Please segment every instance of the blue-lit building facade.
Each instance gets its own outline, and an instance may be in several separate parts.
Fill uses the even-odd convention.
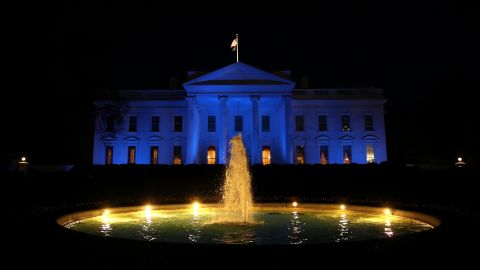
[[[381,89],[295,89],[295,83],[288,79],[288,74],[266,72],[241,62],[237,62],[213,72],[192,78],[183,84],[184,89],[172,90],[124,90],[119,92],[122,102],[119,112],[110,114],[104,111],[101,117],[97,117],[94,138],[93,164],[225,164],[228,158],[228,144],[230,139],[240,132],[251,164],[339,164],[381,162],[387,160],[384,118],[384,100]],[[115,107],[118,101],[112,100],[96,100],[97,108]]]

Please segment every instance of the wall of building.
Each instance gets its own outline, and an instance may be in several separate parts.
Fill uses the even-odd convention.
[[[305,150],[305,163],[316,164],[320,162],[320,145],[329,145],[329,163],[343,163],[343,145],[352,145],[352,163],[366,163],[366,144],[374,145],[375,162],[387,161],[383,106],[384,100],[376,99],[296,99],[286,102],[284,96],[258,96],[258,138],[254,139],[253,106],[252,96],[230,96],[225,99],[225,112],[223,112],[220,98],[215,95],[207,95],[200,97],[183,100],[148,100],[130,101],[122,123],[116,126],[115,132],[104,132],[105,125],[98,122],[95,134],[93,164],[105,164],[105,146],[113,146],[113,164],[127,164],[128,146],[136,146],[136,164],[150,164],[150,146],[159,146],[159,164],[173,164],[173,147],[177,145],[182,147],[182,159],[184,163],[207,163],[207,147],[215,146],[217,153],[217,163],[224,163],[227,155],[226,150],[229,139],[235,135],[234,124],[235,115],[243,115],[243,129],[242,134],[249,158],[254,163],[261,163],[261,150],[264,145],[271,146],[271,163],[292,163],[295,159],[295,150],[297,145],[302,145]],[[341,131],[341,115],[350,115],[351,131]],[[304,131],[295,131],[295,115],[304,115]],[[327,131],[318,131],[318,115],[327,115]],[[128,132],[128,116],[137,116],[137,132]],[[183,128],[181,132],[174,132],[174,119],[175,115],[181,115],[183,120]],[[364,131],[364,115],[371,115],[373,119],[373,131]],[[151,132],[151,116],[160,116],[160,131]],[[208,115],[216,115],[216,132],[208,132]],[[261,115],[270,115],[270,131],[262,131]],[[224,132],[222,125],[223,116],[227,125]],[[289,112],[289,116],[285,120],[285,114]],[[225,132],[227,138],[223,138]]]
[[[176,145],[182,146],[182,154],[183,160],[185,160],[186,138],[186,122],[185,117],[186,101],[164,101],[134,101],[128,102],[128,111],[123,117],[120,125],[116,125],[115,132],[105,132],[105,125],[97,122],[94,140],[94,149],[93,164],[105,164],[105,152],[106,146],[113,146],[113,164],[126,164],[128,156],[128,146],[136,146],[136,164],[150,164],[150,146],[159,146],[159,164],[172,164],[173,160],[173,146]],[[183,119],[183,127],[182,132],[173,132],[174,116],[181,115]],[[137,132],[128,132],[128,122],[129,116],[137,116]],[[160,127],[159,132],[151,132],[151,120],[152,116],[160,116]]]
[[[292,105],[292,113],[290,117],[290,122],[293,125],[292,130],[293,148],[295,152],[297,144],[305,147],[305,162],[311,164],[316,164],[320,163],[320,145],[327,145],[330,153],[328,158],[329,163],[335,163],[342,164],[344,159],[343,152],[343,145],[351,145],[352,149],[352,163],[367,163],[366,154],[366,145],[370,144],[374,146],[375,158],[375,162],[379,163],[387,160],[384,119],[383,100],[353,100],[293,100]],[[295,131],[295,115],[304,115],[304,131]],[[341,120],[342,115],[347,115],[350,117],[351,131],[342,131]],[[318,115],[327,115],[327,131],[319,131]],[[373,131],[366,131],[364,119],[365,115],[371,115],[373,122]]]

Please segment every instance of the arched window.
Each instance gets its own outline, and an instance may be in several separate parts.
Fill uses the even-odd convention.
[[[207,164],[216,164],[216,151],[215,146],[209,146],[207,152]]]
[[[300,145],[299,144],[296,148],[296,161],[295,159],[296,164],[304,164],[305,162],[305,150],[304,146]]]
[[[351,164],[352,162],[352,149],[351,145],[344,145],[343,148],[343,163],[346,164]]]
[[[158,150],[159,152],[159,147],[157,146],[151,146],[150,157],[151,162],[149,162],[153,165],[157,165],[158,163],[159,154]]]
[[[113,146],[106,146],[105,163],[106,165],[110,165],[113,164]]]
[[[136,147],[134,146],[129,146],[128,149],[128,164],[135,164],[136,162]]]
[[[270,146],[262,146],[262,163],[263,165],[267,165],[271,164],[271,159]]]
[[[173,151],[173,164],[178,165],[183,163],[182,158],[182,146],[175,145]]]
[[[328,150],[328,146],[326,145],[321,145],[320,148],[320,164],[324,165],[328,164],[329,156]]]
[[[372,144],[367,144],[366,147],[366,155],[367,163],[374,163],[375,161],[374,149],[374,145]]]

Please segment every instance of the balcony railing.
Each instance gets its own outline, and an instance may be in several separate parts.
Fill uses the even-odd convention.
[[[371,99],[379,98],[383,98],[383,90],[379,88],[353,89],[294,89],[292,92],[292,96],[297,99],[352,99],[373,98]]]
[[[177,90],[121,90],[119,93],[122,98],[134,100],[150,100],[154,99],[165,100],[181,100],[185,98],[186,94],[182,88]]]

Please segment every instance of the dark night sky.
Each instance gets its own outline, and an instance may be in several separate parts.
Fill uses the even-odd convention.
[[[126,6],[106,4],[100,1],[91,6],[78,6],[66,2],[61,6],[16,7],[12,9],[6,40],[6,79],[3,85],[2,114],[7,123],[2,130],[7,133],[2,151],[2,162],[22,153],[27,154],[33,162],[90,163],[93,133],[92,100],[98,91],[122,88],[167,88],[170,76],[177,76],[184,81],[186,70],[212,70],[234,62],[235,56],[228,47],[235,34],[240,33],[241,61],[268,70],[292,70],[295,81],[307,74],[310,80],[310,87],[363,87],[374,86],[384,88],[388,101],[386,108],[389,160],[403,162],[452,162],[459,153],[473,163],[479,163],[479,141],[475,132],[479,113],[474,110],[477,104],[474,93],[480,89],[479,74],[478,10],[452,2],[436,1],[431,4],[377,5],[363,3],[311,6],[277,4],[280,8],[241,6],[237,12],[221,12],[205,7],[188,11],[163,4]]]

